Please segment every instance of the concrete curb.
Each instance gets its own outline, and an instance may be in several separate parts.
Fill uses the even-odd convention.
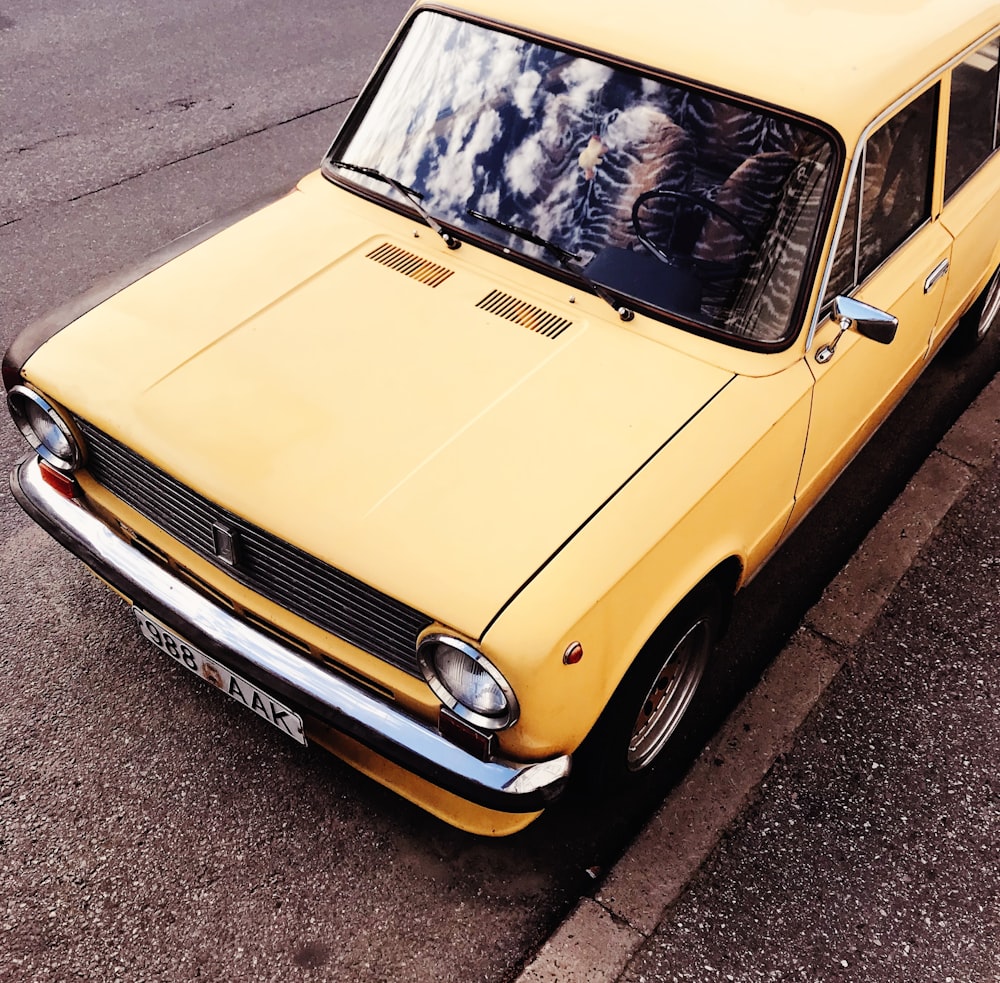
[[[793,737],[946,514],[966,490],[979,469],[1000,456],[1000,379],[997,375],[952,428],[824,593],[758,684],[740,704],[607,877],[596,898],[583,898],[517,979],[519,983],[613,983],[617,979],[714,848],[724,830],[738,817],[779,755],[790,747]]]

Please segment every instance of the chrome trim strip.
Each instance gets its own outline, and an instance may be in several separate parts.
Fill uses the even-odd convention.
[[[13,496],[32,519],[112,586],[196,646],[261,687],[435,785],[484,807],[515,813],[538,811],[560,796],[569,774],[571,762],[569,754],[530,764],[495,759],[483,762],[447,741],[434,729],[250,626],[119,538],[81,502],[64,498],[43,481],[35,454],[21,460],[10,474]]]
[[[1000,72],[998,72],[998,81],[996,93],[994,113],[994,130],[992,146],[993,151],[996,151],[1000,142]],[[990,42],[986,42],[979,47],[985,47]],[[949,96],[949,104],[950,102],[950,94]],[[993,38],[994,41],[998,39]]]
[[[863,220],[865,213],[866,198],[864,192],[864,178],[868,165],[868,141],[872,134],[868,134],[861,148],[860,160],[857,169],[854,173],[852,180],[856,181],[857,187],[856,225],[855,234],[852,288],[857,286],[862,278],[860,274],[864,224]],[[847,201],[847,208],[844,215],[846,222],[846,215],[850,207],[850,201]],[[855,188],[852,183],[851,195],[854,196]]]

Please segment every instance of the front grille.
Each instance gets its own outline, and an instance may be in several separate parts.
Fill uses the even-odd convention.
[[[421,675],[415,656],[417,636],[431,624],[431,619],[248,522],[203,497],[86,421],[76,420],[87,442],[89,472],[97,482],[187,547],[248,588],[349,643],[420,679]],[[213,528],[217,523],[236,531],[237,562],[234,567],[219,558]]]

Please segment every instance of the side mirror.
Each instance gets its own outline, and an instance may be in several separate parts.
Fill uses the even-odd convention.
[[[853,298],[838,295],[833,302],[831,318],[839,323],[840,332],[831,344],[823,346],[816,354],[816,361],[823,365],[832,358],[842,335],[853,326],[861,335],[881,344],[888,344],[893,341],[898,327],[898,319],[893,315]]]

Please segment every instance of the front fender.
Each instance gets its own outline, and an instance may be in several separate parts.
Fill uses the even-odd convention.
[[[755,379],[741,377],[696,417],[515,596],[482,637],[484,649],[503,670],[521,701],[522,721],[503,738],[508,752],[535,755],[574,750],[586,736],[638,652],[676,605],[720,564],[736,561],[745,582],[779,543],[791,513],[809,419],[811,376],[801,360],[777,375]],[[564,664],[563,655],[575,641],[582,645],[585,657],[574,665]]]

